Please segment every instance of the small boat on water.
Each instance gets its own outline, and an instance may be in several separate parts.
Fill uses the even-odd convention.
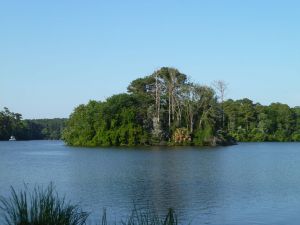
[[[10,141],[16,141],[16,140],[15,136],[11,136],[9,140]]]

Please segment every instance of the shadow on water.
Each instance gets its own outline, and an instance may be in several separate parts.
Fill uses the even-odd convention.
[[[175,152],[173,148],[159,147],[148,147],[140,149],[105,148],[95,149],[88,149],[76,148],[79,154],[89,154],[89,156],[76,157],[77,161],[72,163],[71,174],[69,182],[79,186],[74,189],[74,196],[82,196],[84,192],[88,192],[92,197],[92,208],[99,208],[99,202],[106,206],[110,211],[114,212],[116,217],[126,215],[130,212],[128,206],[135,202],[142,206],[145,206],[151,203],[159,214],[163,215],[167,208],[175,208],[179,215],[179,219],[184,221],[188,218],[190,220],[197,219],[200,211],[207,215],[212,213],[211,209],[216,207],[218,197],[222,191],[219,185],[215,185],[218,181],[217,168],[221,163],[222,157],[217,153],[222,148],[202,148],[198,149],[190,147],[177,147]],[[187,208],[193,208],[193,210],[186,211]],[[87,163],[89,166],[88,172],[86,167]],[[109,198],[101,195],[105,193]],[[99,211],[94,214],[99,216]]]

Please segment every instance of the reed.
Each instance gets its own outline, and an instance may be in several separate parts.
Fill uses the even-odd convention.
[[[18,192],[11,186],[11,196],[8,198],[0,198],[1,221],[3,225],[84,225],[89,215],[87,212],[83,212],[79,206],[66,202],[64,197],[60,198],[54,188],[52,183],[46,188],[36,187],[30,192],[26,186],[25,189]]]
[[[161,218],[158,214],[149,207],[145,209],[139,209],[135,206],[131,213],[128,217],[127,219],[123,220],[118,224],[123,225],[178,225],[178,221],[177,216],[174,211],[173,209],[169,209],[167,214],[166,216]],[[107,225],[109,224],[107,220],[106,210],[104,210],[102,218],[102,224],[100,225]],[[114,222],[116,223],[111,223],[111,225],[115,225],[118,223]]]
[[[62,199],[57,193],[52,183],[47,188],[37,187],[30,191],[25,185],[25,189],[17,192],[12,186],[11,189],[11,193],[10,197],[5,198],[0,196],[0,224],[3,225],[86,225],[89,213],[83,211],[78,205],[74,205],[66,201],[64,196]],[[177,215],[173,209],[169,209],[167,215],[164,217],[160,217],[150,206],[145,209],[134,206],[130,214],[126,219],[119,222],[114,222],[110,224],[115,225],[178,225]],[[105,208],[100,223],[102,225],[109,225],[110,223],[107,219],[107,213]]]

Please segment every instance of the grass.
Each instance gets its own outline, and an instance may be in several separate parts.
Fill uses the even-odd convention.
[[[30,193],[27,188],[18,192],[12,187],[11,190],[11,197],[7,198],[0,197],[0,206],[2,223],[6,225],[85,225],[89,214],[85,212],[83,212],[79,206],[70,204],[70,203],[65,201],[65,198],[60,198],[54,190],[52,183],[45,189],[37,187]]]
[[[31,192],[25,185],[25,189],[18,192],[11,186],[11,194],[9,198],[0,197],[0,225],[86,225],[89,213],[83,211],[78,205],[74,205],[69,202],[66,202],[65,198],[60,198],[54,188],[52,182],[47,188],[35,187]],[[127,219],[121,221],[117,224],[124,225],[178,225],[178,221],[177,216],[173,209],[169,209],[167,215],[162,218],[149,208],[147,209],[139,209],[135,206]],[[103,225],[109,225],[106,210],[104,210],[100,224]],[[113,225],[117,225],[116,221]]]
[[[162,219],[152,210],[149,209],[151,208],[145,209],[137,209],[135,206],[130,216],[124,221],[124,220],[119,223],[122,225],[178,225],[178,222],[177,217],[173,209],[169,209],[167,215]],[[105,209],[102,218],[102,225],[108,225],[106,213]]]

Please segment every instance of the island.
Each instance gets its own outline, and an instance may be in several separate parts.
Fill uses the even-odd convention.
[[[126,146],[149,145],[187,145],[204,146],[231,145],[239,141],[300,141],[300,111],[299,107],[291,108],[286,104],[274,103],[269,106],[264,106],[258,103],[254,104],[250,99],[235,100],[225,100],[227,85],[224,81],[213,82],[212,87],[192,82],[187,76],[175,68],[163,67],[150,75],[132,81],[127,88],[128,92],[111,96],[104,101],[91,101],[85,105],[79,105],[70,116],[63,134],[64,141],[70,146]]]
[[[287,104],[273,103],[267,106],[254,102],[247,98],[238,100],[226,99],[228,86],[225,81],[216,81],[210,85],[202,85],[192,82],[190,78],[175,68],[163,67],[150,75],[132,81],[127,88],[128,92],[111,96],[104,101],[91,101],[84,105],[78,105],[68,119],[22,119],[22,114],[11,112],[7,107],[0,111],[0,140],[8,141],[12,135],[18,140],[63,140],[67,145],[91,147],[102,146],[149,146],[158,145],[163,146],[167,145],[172,146],[185,145],[204,146],[231,145],[240,142],[300,142],[300,107],[291,107]]]

